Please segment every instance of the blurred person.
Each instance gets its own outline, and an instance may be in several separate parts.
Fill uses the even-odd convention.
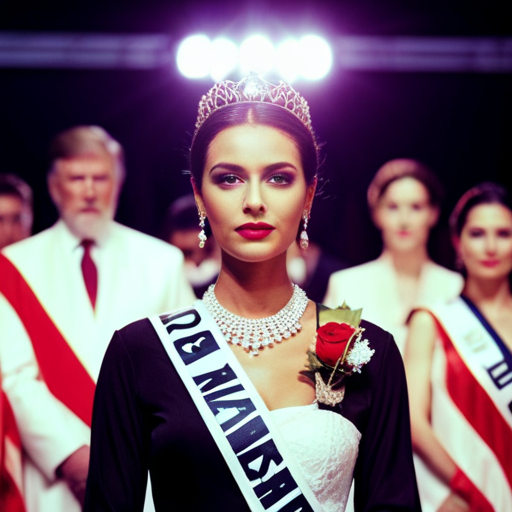
[[[198,222],[197,206],[193,194],[189,194],[176,199],[169,208],[164,219],[162,238],[166,241],[179,248],[183,253],[185,261],[185,270],[187,278],[198,298],[202,297],[208,286],[216,281],[220,270],[220,252],[213,236],[208,236],[201,248],[199,241],[199,236],[202,230]],[[211,235],[207,226],[205,226],[206,235]]]
[[[0,174],[0,250],[8,245],[24,239],[30,236],[31,232],[33,219],[32,204],[32,191],[29,185],[16,175],[12,174]]]
[[[89,443],[93,396],[100,365],[110,337],[116,328],[145,315],[190,303],[194,295],[183,277],[183,256],[177,249],[161,241],[121,225],[113,221],[125,172],[122,146],[101,128],[96,126],[77,126],[58,134],[50,144],[49,192],[61,216],[54,226],[28,239],[5,248],[0,255],[0,358],[4,388],[14,411],[27,459],[24,466],[27,512],[74,512],[81,509],[89,460]]]
[[[430,471],[428,478],[417,478],[424,512],[440,511],[507,512],[512,511],[512,462],[510,446],[512,434],[512,295],[510,286],[512,271],[512,203],[509,192],[495,183],[483,183],[466,192],[458,202],[450,219],[453,240],[465,277],[462,295],[446,303],[414,312],[410,320],[410,328],[404,356],[410,399],[412,435],[415,451]]]
[[[395,159],[384,164],[377,172],[368,188],[367,198],[372,220],[381,233],[383,244],[383,250],[379,258],[373,261],[334,273],[330,279],[325,304],[329,306],[337,306],[345,302],[352,308],[363,307],[367,319],[392,332],[401,352],[405,342],[407,330],[406,321],[414,306],[431,304],[440,300],[446,300],[458,295],[462,287],[462,279],[460,275],[433,262],[428,255],[427,246],[430,231],[438,221],[442,192],[442,187],[433,171],[420,162],[409,159]]]

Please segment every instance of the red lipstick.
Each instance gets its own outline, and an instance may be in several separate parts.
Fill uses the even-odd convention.
[[[493,259],[488,259],[490,260],[485,260],[481,261],[481,264],[486,267],[493,268],[497,266],[500,262],[499,260]]]
[[[247,223],[237,227],[235,231],[243,237],[249,240],[260,240],[265,238],[270,235],[275,228],[271,225],[261,222],[256,223]]]

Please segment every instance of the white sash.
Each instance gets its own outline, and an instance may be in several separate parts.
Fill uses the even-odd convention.
[[[502,416],[511,428],[512,426],[512,414],[510,409],[512,402],[512,368],[507,362],[492,336],[462,299],[458,299],[445,307],[432,309],[446,331],[460,356],[480,385],[490,397]]]
[[[271,421],[268,409],[224,339],[222,334],[201,301],[196,301],[193,307],[177,311],[167,315],[155,316],[150,319],[177,372],[180,376],[233,475],[243,495],[252,511],[321,512],[322,508],[301,473],[282,438]]]

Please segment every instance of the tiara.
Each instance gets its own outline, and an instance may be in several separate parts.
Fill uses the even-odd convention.
[[[306,100],[288,84],[281,81],[276,85],[264,80],[252,71],[248,76],[237,82],[227,80],[216,84],[201,99],[199,103],[197,120],[195,126],[194,139],[205,121],[215,112],[230,105],[238,103],[269,103],[285,109],[299,119],[312,135],[316,145],[316,140],[312,126],[309,108]]]

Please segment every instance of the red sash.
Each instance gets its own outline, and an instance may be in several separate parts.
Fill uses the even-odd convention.
[[[0,512],[25,512],[25,508],[22,495],[21,490],[18,486],[16,477],[12,474],[12,470],[17,466],[21,467],[21,442],[10,405],[4,393],[0,391]],[[12,458],[17,458],[17,461],[13,461]],[[20,473],[18,477],[18,479],[22,478]]]
[[[434,316],[443,344],[447,361],[446,387],[454,403],[482,439],[494,453],[502,468],[508,480],[510,487],[512,487],[512,460],[510,456],[510,428],[487,393],[482,388],[461,357],[441,323]]]
[[[87,372],[26,281],[14,264],[0,253],[0,290],[16,312],[30,337],[42,377],[53,395],[89,426],[91,425],[93,400],[95,388],[95,383]]]

